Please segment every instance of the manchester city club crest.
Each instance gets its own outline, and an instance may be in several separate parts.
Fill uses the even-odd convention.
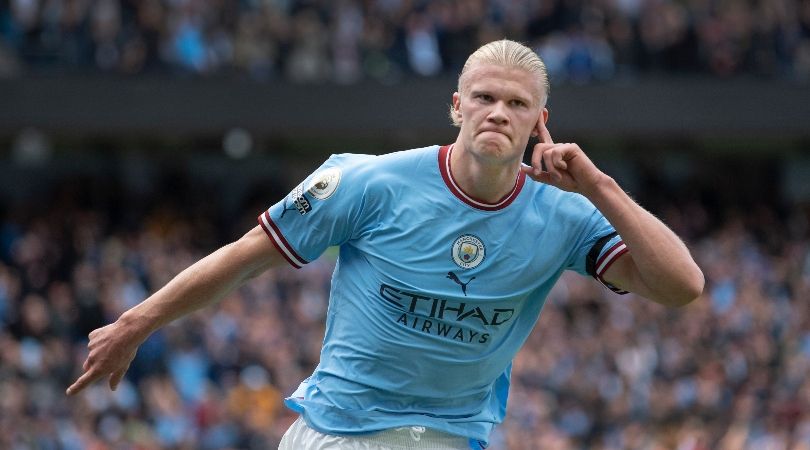
[[[469,269],[474,268],[481,264],[485,257],[485,247],[483,243],[476,235],[466,234],[459,237],[453,242],[452,249],[452,257],[455,264],[464,269]]]

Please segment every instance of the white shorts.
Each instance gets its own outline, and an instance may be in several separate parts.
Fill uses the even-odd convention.
[[[285,433],[279,446],[279,450],[469,450],[469,439],[422,427],[416,426],[391,429],[375,433],[353,436],[340,436],[323,434],[309,427],[300,416]]]

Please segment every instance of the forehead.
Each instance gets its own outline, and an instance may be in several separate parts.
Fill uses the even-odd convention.
[[[537,76],[523,68],[483,63],[479,63],[469,68],[461,77],[459,89],[463,92],[482,90],[502,92],[508,94],[517,95],[539,101],[542,96],[542,86]]]

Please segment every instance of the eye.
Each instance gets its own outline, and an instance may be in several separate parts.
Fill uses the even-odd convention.
[[[512,106],[519,107],[525,107],[528,105],[522,100],[518,99],[514,99],[510,102]]]
[[[493,97],[491,95],[487,94],[479,94],[475,96],[477,97],[476,98],[482,101],[482,102],[489,103],[493,101]]]

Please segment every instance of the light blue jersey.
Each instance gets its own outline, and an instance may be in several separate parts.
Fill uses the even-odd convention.
[[[434,146],[379,156],[345,154],[333,156],[286,197],[259,217],[259,222],[283,256],[296,268],[318,258],[328,246],[341,246],[332,281],[325,336],[319,365],[286,403],[302,415],[310,427],[327,434],[350,435],[406,426],[425,426],[469,438],[472,447],[485,446],[493,426],[504,419],[510,379],[511,361],[534,327],[549,291],[566,268],[600,279],[611,263],[628,250],[602,214],[585,198],[517,175],[513,191],[494,205],[467,196],[454,181],[449,167],[452,148]]]

